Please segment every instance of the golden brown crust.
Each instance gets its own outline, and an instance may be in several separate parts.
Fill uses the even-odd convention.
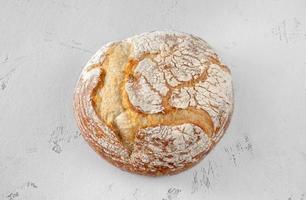
[[[84,69],[76,86],[74,98],[74,109],[76,120],[84,138],[97,153],[112,164],[124,170],[144,175],[154,176],[178,173],[195,165],[213,148],[223,135],[229,123],[233,109],[233,95],[229,69],[219,61],[218,57],[204,41],[191,35],[172,32],[152,32],[133,37],[126,40],[105,45],[89,62]]]

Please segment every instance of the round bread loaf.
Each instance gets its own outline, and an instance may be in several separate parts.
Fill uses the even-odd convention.
[[[201,39],[189,34],[167,31],[155,31],[134,36],[125,40],[109,43],[104,46],[92,57],[83,70],[76,86],[74,98],[74,109],[76,120],[84,138],[97,153],[115,166],[128,171],[140,174],[153,176],[178,173],[198,163],[215,145],[223,135],[230,121],[233,110],[233,91],[230,71],[225,65],[221,63],[217,55],[207,43]]]

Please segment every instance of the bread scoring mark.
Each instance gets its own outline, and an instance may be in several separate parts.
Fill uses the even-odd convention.
[[[130,50],[128,44],[122,43],[118,43],[111,48],[109,48],[105,57],[99,68],[100,68],[101,72],[98,84],[94,89],[92,95],[93,105],[95,110],[97,114],[113,131],[121,140],[127,147],[131,148],[131,142],[133,138],[129,132],[125,132],[123,135],[116,122],[117,117],[124,111],[124,109],[121,103],[122,102],[120,94],[120,85],[124,78],[123,71],[127,61]]]
[[[93,98],[92,93],[95,88],[99,86],[99,76],[92,76],[87,79],[82,78],[83,74],[88,72],[87,68],[91,68],[91,66],[87,66],[83,71],[78,83],[79,87],[75,90],[74,99],[74,109],[77,123],[81,131],[83,136],[93,149],[95,151],[101,156],[110,162],[117,166],[123,163],[127,163],[127,159],[129,154],[127,149],[123,146],[119,138],[106,124],[97,114],[94,108],[93,103]],[[106,51],[103,51],[103,54],[99,56],[103,59],[106,55]],[[102,64],[93,65],[94,67],[98,67]]]

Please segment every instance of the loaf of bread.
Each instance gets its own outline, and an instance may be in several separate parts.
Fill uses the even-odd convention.
[[[217,55],[207,43],[198,37],[188,34],[169,31],[154,31],[131,37],[121,41],[112,42],[105,45],[92,57],[83,70],[76,86],[74,98],[74,109],[76,120],[84,138],[97,153],[112,164],[124,170],[140,174],[154,176],[178,173],[191,167],[197,163],[213,148],[223,135],[230,121],[234,105],[231,73],[227,66],[221,63]]]

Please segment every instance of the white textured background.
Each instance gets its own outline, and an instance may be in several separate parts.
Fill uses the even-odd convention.
[[[79,0],[0,0],[0,199],[7,200],[145,200],[251,199],[306,200],[306,0],[225,0],[179,1],[153,0],[149,1]],[[232,122],[225,136],[216,148],[197,166],[176,176],[152,178],[130,174],[117,169],[98,157],[88,146],[81,137],[72,114],[72,94],[74,86],[82,68],[91,55],[106,42],[125,38],[145,31],[171,29],[195,34],[207,40],[231,68],[233,73],[236,104]]]

